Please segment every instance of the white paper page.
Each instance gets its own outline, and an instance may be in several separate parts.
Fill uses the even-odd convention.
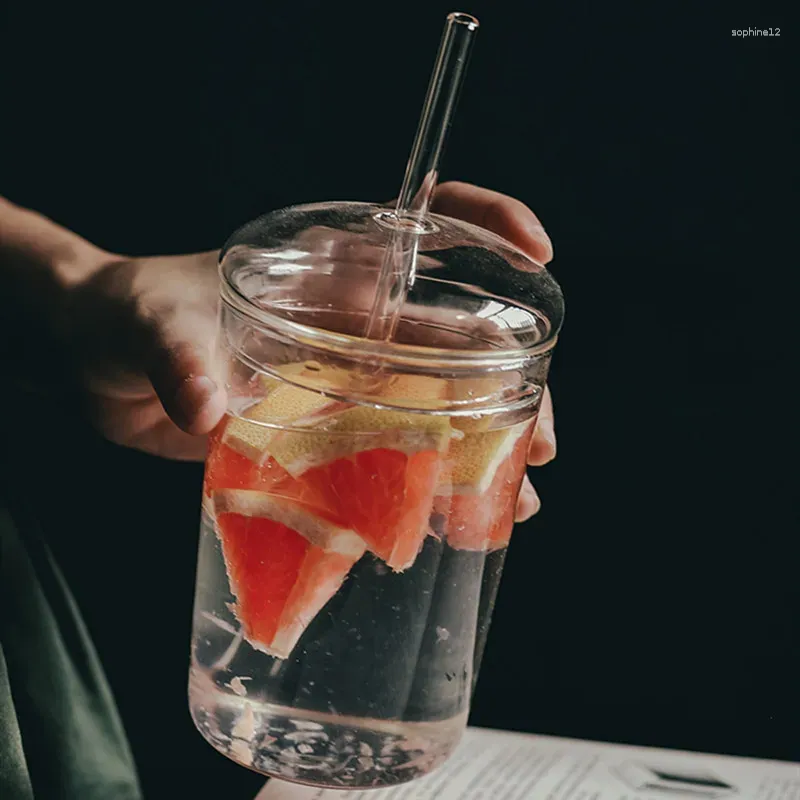
[[[800,764],[614,745],[470,728],[453,756],[439,769],[422,779],[395,787],[379,790],[326,790],[303,787],[274,780],[267,784],[255,800],[702,800],[706,798],[728,798],[732,800],[800,800]]]

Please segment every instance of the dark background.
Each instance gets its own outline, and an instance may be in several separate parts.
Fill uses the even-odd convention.
[[[796,379],[793,211],[789,191],[797,129],[790,115],[788,52],[795,36],[783,7],[764,3],[510,2],[475,0],[461,9],[483,21],[442,174],[516,195],[538,212],[555,243],[554,272],[566,293],[568,316],[551,375],[560,438],[557,462],[531,474],[545,503],[542,512],[515,534],[474,707],[473,724],[585,738],[800,760],[800,606],[795,407],[790,390]],[[183,15],[131,3],[93,11],[18,2],[3,11],[1,193],[40,210],[110,250],[134,254],[179,253],[217,247],[235,227],[266,210],[313,199],[389,199],[398,189],[448,2],[330,3],[297,1],[290,3],[198,3]],[[49,490],[42,508],[108,669],[151,797],[179,795],[252,797],[261,780],[216,755],[193,730],[184,702],[201,467],[162,462],[106,444],[55,411],[29,452]],[[780,38],[732,38],[731,28],[781,26]]]

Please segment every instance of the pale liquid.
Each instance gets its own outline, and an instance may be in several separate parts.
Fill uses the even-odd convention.
[[[311,620],[287,658],[277,658],[256,648],[243,636],[221,544],[209,506],[202,513],[193,626],[189,696],[191,713],[198,730],[216,749],[249,769],[297,782],[330,787],[376,787],[403,783],[430,772],[451,754],[463,732],[507,548],[484,551],[452,548],[442,533],[447,530],[447,519],[431,510],[430,529],[412,566],[398,573],[368,551],[355,563],[338,591]]]
[[[240,635],[220,544],[210,517],[204,511],[201,534],[190,687],[190,711],[199,730],[214,747],[246,767],[293,781],[343,787],[383,786],[407,781],[431,771],[448,757],[460,739],[465,724],[473,680],[473,666],[484,644],[504,551],[485,553],[455,550],[434,536],[428,536],[415,564],[403,573],[392,573],[381,561],[367,553],[354,567],[349,578],[309,626],[288,659],[278,659],[256,650]]]

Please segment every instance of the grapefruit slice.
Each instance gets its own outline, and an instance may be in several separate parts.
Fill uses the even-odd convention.
[[[279,483],[286,482],[290,476],[272,459],[268,459],[259,465],[224,442],[225,428],[234,418],[225,417],[209,436],[209,449],[206,461],[204,484],[204,493],[208,498],[217,489],[250,489],[268,492]]]
[[[443,454],[453,433],[448,416],[396,411],[341,403],[272,379],[274,385],[265,399],[245,412],[247,419],[231,418],[208,460],[206,489],[258,490],[294,503],[327,523],[355,531],[372,551],[397,572],[408,568],[414,561],[427,533]],[[442,396],[446,387],[440,379],[389,381],[392,397],[414,393]]]
[[[388,404],[409,408],[422,409],[432,409],[443,407],[447,401],[449,382],[442,378],[431,376],[398,374],[389,378],[380,389],[380,395],[386,399]]]
[[[241,417],[232,418],[226,427],[223,442],[242,455],[257,463],[267,458],[269,444],[277,434],[279,426],[304,426],[315,422],[326,413],[347,405],[320,394],[269,378],[263,378],[264,386],[272,386],[266,397],[245,410]]]
[[[440,494],[436,499],[433,509],[444,516],[444,533],[451,547],[466,550],[494,550],[507,546],[513,527],[517,497],[523,479],[532,423],[527,423],[504,430],[465,434],[463,441],[453,441],[448,460],[450,486],[440,486]]]
[[[213,447],[206,464],[205,492],[207,497],[222,490],[255,490],[272,498],[290,501],[326,521],[345,529],[352,528],[366,541],[370,549],[395,570],[404,570],[412,564],[426,535],[442,458],[437,451],[424,451],[410,455],[396,450],[378,449],[363,451],[306,471],[295,479],[271,457],[259,466],[220,441]]]
[[[489,488],[499,468],[512,452],[523,431],[518,426],[504,429],[489,430],[484,432],[467,432],[451,441],[446,460],[446,469],[442,479],[448,482],[453,493],[462,494],[482,494]]]
[[[452,434],[448,417],[418,414],[356,406],[326,418],[319,426],[303,431],[288,431],[275,435],[268,448],[278,464],[294,477],[303,490],[302,501],[318,509],[321,514],[354,530],[363,538],[370,550],[395,571],[405,570],[412,565],[427,534],[443,453]]]
[[[381,409],[365,406],[351,406],[340,412],[325,417],[303,431],[290,430],[276,433],[269,442],[269,452],[281,466],[294,476],[301,475],[309,469],[364,451],[379,449],[392,449],[409,455],[423,451],[445,452],[452,432],[447,416],[428,415]]]
[[[353,382],[358,380],[358,374],[329,364],[323,364],[312,360],[287,364],[274,368],[280,378],[265,375],[261,375],[261,385],[267,390],[272,390],[275,386],[291,384],[296,388],[313,393],[324,391],[346,395]]]
[[[281,659],[289,656],[308,625],[340,588],[351,568],[366,550],[364,542],[354,533],[313,515],[301,506],[250,490],[221,490],[213,495],[217,527],[232,593],[236,598],[236,614],[243,627],[244,636],[254,648]]]
[[[234,513],[249,517],[267,519],[297,531],[311,544],[324,550],[358,558],[365,552],[365,545],[357,534],[310,512],[307,508],[286,498],[271,496],[261,492],[248,490],[222,490],[214,493],[214,505],[216,513]]]
[[[371,552],[383,560],[394,571],[403,571],[413,564],[429,531],[429,521],[441,466],[441,454],[435,450],[425,450],[410,454],[387,447],[359,452],[305,472],[297,482],[307,487],[320,507],[327,509],[361,536]]]

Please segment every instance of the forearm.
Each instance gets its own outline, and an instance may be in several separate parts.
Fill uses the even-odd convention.
[[[61,320],[67,297],[72,289],[87,279],[112,257],[86,240],[41,215],[0,198],[0,285],[2,289],[2,303],[0,307],[0,368],[6,378],[28,378],[48,372],[47,364],[56,372],[61,365],[52,362],[63,359],[61,336]]]
[[[15,205],[0,196],[0,277],[5,285],[9,281],[18,294],[16,298],[21,301],[32,300],[46,302],[84,280],[111,256],[81,237],[37,213]],[[44,298],[36,293],[44,287],[49,291]]]

